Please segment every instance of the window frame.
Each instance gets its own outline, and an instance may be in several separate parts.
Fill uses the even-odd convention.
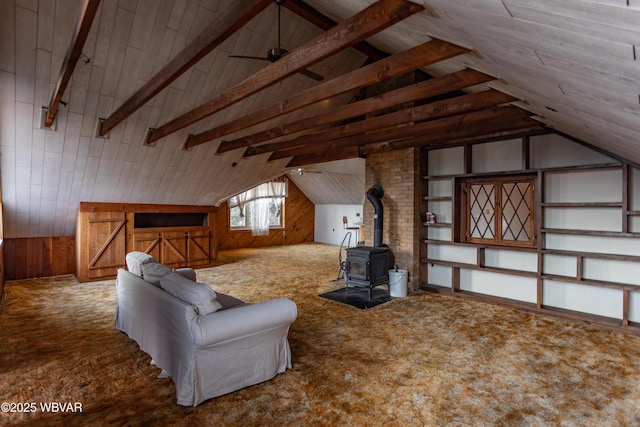
[[[480,244],[488,246],[507,247],[534,248],[538,245],[536,196],[539,190],[537,174],[510,174],[508,175],[468,176],[455,178],[455,201],[457,205],[455,209],[456,225],[454,232],[454,241],[460,243]],[[528,198],[529,206],[529,241],[503,239],[503,208],[502,193],[504,185],[526,183],[530,185],[530,193]],[[472,185],[494,185],[494,198],[495,204],[494,208],[493,223],[494,234],[493,238],[472,237],[471,232],[471,195],[469,190]]]
[[[251,231],[250,217],[250,213],[252,201],[246,203],[244,208],[245,210],[244,219],[245,217],[245,224],[242,226],[233,226],[231,222],[232,220],[231,210],[235,208],[236,209],[240,208],[237,206],[230,207],[227,201],[228,213],[228,218],[227,225],[230,231]],[[272,229],[276,230],[285,228],[285,216],[284,214],[286,202],[285,204],[286,198],[284,197],[270,197],[269,200],[277,205],[279,200],[280,206],[279,225],[270,225],[269,227],[270,231]]]

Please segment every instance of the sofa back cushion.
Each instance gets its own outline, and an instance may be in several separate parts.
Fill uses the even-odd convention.
[[[168,267],[162,264],[154,262],[148,262],[141,265],[142,274],[142,278],[146,281],[160,288],[160,282],[162,278],[169,274],[173,273],[175,270]]]
[[[175,272],[166,275],[160,279],[160,285],[162,289],[174,296],[196,307],[199,315],[204,315],[213,313],[223,307],[217,300],[217,294],[210,288],[208,284],[192,281]]]
[[[143,277],[142,266],[143,265],[150,262],[157,263],[157,260],[152,256],[143,252],[138,251],[134,251],[126,254],[125,259],[127,266],[128,271],[140,277]]]

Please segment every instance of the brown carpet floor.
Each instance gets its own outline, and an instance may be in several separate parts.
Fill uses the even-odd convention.
[[[113,281],[80,284],[71,276],[7,282],[5,301],[0,306],[0,402],[38,405],[36,413],[0,413],[0,425],[12,425],[341,426],[549,426],[627,426],[640,425],[640,337],[633,336],[485,304],[428,294],[421,291],[364,311],[317,296],[343,285],[332,281],[337,275],[338,247],[328,245],[310,244],[221,252],[219,267],[198,270],[198,280],[208,282],[214,289],[254,303],[277,297],[289,297],[297,303],[299,314],[289,333],[294,367],[270,381],[207,401],[195,408],[177,406],[172,380],[156,378],[159,372],[135,343],[113,328],[116,295]],[[83,413],[54,413],[41,411],[42,402],[80,402]]]

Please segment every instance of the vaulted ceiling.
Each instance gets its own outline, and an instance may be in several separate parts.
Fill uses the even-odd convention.
[[[552,128],[640,164],[640,2],[636,0],[501,0],[465,1],[425,0],[284,0],[281,9],[271,0],[86,0],[4,1],[0,3],[0,169],[8,237],[73,234],[78,201],[187,204],[213,204],[274,176],[303,168],[309,173],[290,173],[291,177],[315,203],[361,203],[364,198],[364,157],[372,153],[421,145],[439,145]],[[269,50],[278,46],[290,52],[273,62],[233,56],[266,57]]]

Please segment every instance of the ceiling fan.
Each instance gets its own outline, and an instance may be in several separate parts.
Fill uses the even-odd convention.
[[[272,63],[277,61],[289,53],[287,50],[281,47],[281,7],[283,0],[274,0],[278,7],[278,47],[269,49],[265,57],[238,55],[229,55],[230,58],[239,58],[259,60],[268,61]],[[323,76],[307,69],[299,71],[299,73],[317,81],[321,81],[325,78]]]
[[[322,173],[322,171],[317,170],[313,170],[305,169],[301,167],[297,167],[299,168],[293,169],[289,172],[292,174],[297,174],[301,176],[305,174],[306,173]]]

